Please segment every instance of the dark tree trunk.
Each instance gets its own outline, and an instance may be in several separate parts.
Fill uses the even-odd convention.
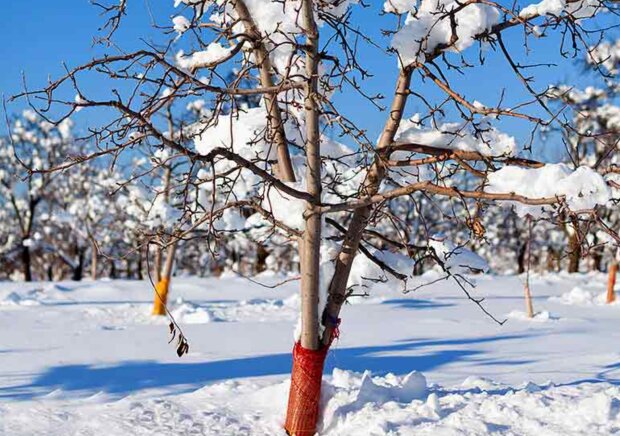
[[[143,272],[143,261],[144,255],[143,257],[144,250],[140,248],[139,250],[138,248],[137,270],[137,276],[138,280],[142,280],[144,279]]]
[[[257,258],[255,268],[255,272],[258,273],[265,271],[266,267],[266,260],[270,253],[269,252],[262,244],[257,244],[257,252],[256,250]]]
[[[25,282],[32,282],[32,271],[31,258],[30,247],[22,245],[22,250],[21,255],[24,278]]]
[[[569,251],[568,255],[569,259],[568,270],[569,273],[575,273],[579,271],[579,267],[581,254],[581,247],[578,238],[577,234],[571,234],[569,237]]]
[[[602,262],[603,258],[603,254],[601,251],[595,250],[591,252],[592,264],[592,270],[595,271],[603,271],[603,267]]]
[[[82,248],[77,248],[78,261],[77,265],[73,268],[72,276],[72,280],[77,281],[81,281],[83,277],[84,266],[85,254],[85,250]]]
[[[521,274],[525,272],[525,265],[527,250],[527,244],[525,243],[520,246],[518,253],[517,259],[518,265],[518,273]]]
[[[126,272],[125,270],[126,278],[128,279],[132,279],[133,277],[132,264],[130,260],[128,258],[126,261]]]
[[[112,260],[110,264],[111,264],[110,271],[110,278],[112,279],[116,279],[117,277],[117,272],[115,262]]]

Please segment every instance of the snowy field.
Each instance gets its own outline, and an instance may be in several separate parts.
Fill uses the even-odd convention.
[[[27,435],[281,435],[298,302],[295,281],[273,290],[238,278],[221,279],[174,279],[171,310],[190,341],[190,355],[178,359],[169,341],[167,321],[150,317],[151,295],[147,282],[123,281],[0,284],[0,435]],[[323,417],[319,427],[323,435],[607,435],[620,432],[620,305],[606,306],[600,303],[606,282],[604,274],[535,276],[531,283],[537,317],[529,321],[523,316],[522,277],[479,277],[475,295],[486,297],[485,305],[495,316],[509,320],[501,327],[485,316],[452,283],[441,282],[407,295],[379,286],[370,297],[344,307],[341,335],[327,359]],[[268,284],[282,279],[262,276],[259,280]]]

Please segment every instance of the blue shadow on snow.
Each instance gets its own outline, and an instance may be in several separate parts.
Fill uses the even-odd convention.
[[[291,353],[285,353],[225,360],[190,363],[165,363],[154,361],[125,361],[112,366],[77,364],[52,367],[35,377],[31,383],[0,388],[0,399],[30,399],[46,394],[55,389],[80,394],[90,394],[102,391],[114,395],[120,396],[151,388],[168,388],[181,385],[189,391],[201,388],[206,384],[227,379],[289,374],[291,366]],[[385,346],[373,346],[346,348],[333,347],[326,363],[326,374],[336,367],[360,372],[367,369],[377,373],[405,374],[412,370],[429,371],[450,363],[468,361],[487,364],[522,365],[528,361],[495,361],[484,357],[484,352],[470,347],[478,344],[519,339],[533,335],[529,334],[503,335],[476,338],[441,340],[412,339]],[[441,347],[433,350],[423,350],[424,347]]]

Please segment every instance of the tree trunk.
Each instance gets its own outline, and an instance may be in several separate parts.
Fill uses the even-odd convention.
[[[166,307],[168,299],[170,281],[176,249],[176,243],[169,245],[167,251],[166,259],[160,280],[156,283],[153,309],[151,314],[158,316],[162,316],[166,314]]]
[[[608,277],[607,294],[606,302],[609,304],[614,302],[616,298],[615,293],[615,289],[616,279],[618,268],[618,262],[614,259],[609,267]]]
[[[530,287],[530,272],[532,260],[532,220],[531,216],[528,216],[528,237],[526,245],[526,271],[525,294],[526,311],[527,315],[530,319],[534,317],[534,313],[531,294]]]
[[[132,279],[133,277],[132,263],[130,259],[128,257],[125,261],[125,277],[128,279]]]
[[[256,254],[257,258],[255,266],[255,273],[259,273],[266,270],[266,260],[270,253],[264,246],[264,244],[257,244]]]
[[[527,317],[529,318],[533,318],[534,317],[534,313],[532,301],[531,292],[529,286],[530,285],[526,283],[524,288],[525,294],[525,300]]]
[[[92,280],[96,280],[97,278],[98,256],[98,250],[96,242],[93,239],[91,242],[91,276]]]
[[[574,273],[579,272],[579,267],[581,255],[581,245],[579,239],[578,233],[574,226],[571,223],[572,228],[569,234],[569,250],[568,257],[569,255],[568,273]]]
[[[319,416],[320,391],[325,357],[330,345],[321,343],[319,335],[319,305],[321,230],[322,221],[321,214],[315,206],[321,202],[321,166],[318,95],[318,77],[319,55],[318,50],[319,36],[314,17],[312,0],[302,0],[301,13],[304,31],[306,36],[306,74],[304,107],[306,118],[306,179],[307,191],[312,197],[312,202],[306,202],[306,208],[304,213],[305,227],[300,248],[301,272],[301,340],[295,344],[293,352],[293,364],[285,428],[288,434],[298,436],[311,436],[315,434]]]
[[[24,279],[27,283],[32,281],[32,273],[31,256],[30,247],[26,246],[27,245],[22,245],[21,256]]]
[[[136,271],[138,280],[143,280],[144,278],[143,274],[143,270],[144,254],[143,256],[144,251],[142,247],[139,247],[137,251],[138,251],[137,267]]]
[[[81,281],[83,277],[85,250],[82,248],[76,248],[78,259],[77,265],[73,268],[72,275],[72,280],[75,281]]]
[[[520,274],[524,273],[526,269],[525,267],[527,243],[525,243],[520,246],[518,253],[517,261],[518,263],[518,274]]]

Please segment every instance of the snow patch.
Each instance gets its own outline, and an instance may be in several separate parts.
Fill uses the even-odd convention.
[[[550,297],[548,301],[558,302],[567,305],[585,306],[600,305],[606,305],[606,292],[601,293],[588,290],[578,286],[576,286],[566,293],[565,293],[558,297]]]

